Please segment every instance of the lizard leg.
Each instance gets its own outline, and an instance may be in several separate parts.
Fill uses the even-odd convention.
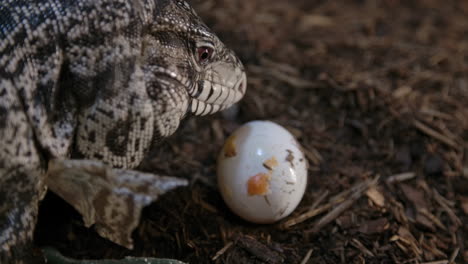
[[[34,254],[32,240],[38,212],[38,200],[41,198],[37,187],[39,175],[37,170],[26,170],[21,166],[16,168],[7,169],[1,168],[0,172],[0,263],[13,263],[17,264],[24,263],[45,263],[42,256]]]
[[[188,180],[172,177],[162,176],[130,170],[112,168],[98,161],[84,160],[60,160],[56,159],[49,162],[48,174],[46,182],[49,188],[70,204],[82,215],[85,225],[88,227],[94,224],[97,232],[102,236],[118,244],[131,249],[133,245],[131,234],[138,224],[142,208],[154,201],[161,195],[177,187],[188,185]]]

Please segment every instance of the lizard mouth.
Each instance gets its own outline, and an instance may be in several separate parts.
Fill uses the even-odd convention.
[[[201,116],[214,113],[225,109],[238,102],[243,96],[246,90],[246,76],[242,69],[237,71],[229,78],[220,81],[219,78],[215,78],[221,74],[211,74],[210,78],[204,81],[200,81],[189,92],[191,99],[189,107],[189,111],[196,115],[201,115]]]

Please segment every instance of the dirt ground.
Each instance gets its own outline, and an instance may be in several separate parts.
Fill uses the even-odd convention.
[[[188,118],[174,136],[160,145],[142,166],[142,170],[190,179],[192,185],[172,192],[145,209],[141,224],[134,233],[136,248],[130,251],[102,239],[91,229],[86,229],[75,211],[51,193],[42,204],[37,237],[38,245],[53,245],[67,255],[79,258],[119,258],[129,255],[174,258],[192,263],[468,263],[468,1],[349,0],[345,1],[301,0],[193,0],[192,5],[225,43],[236,51],[246,66],[248,78],[248,92],[237,108],[226,113],[206,117]],[[254,225],[241,220],[228,210],[216,187],[216,159],[225,138],[244,122],[260,119],[271,120],[285,126],[296,136],[303,147],[310,164],[309,181],[304,198],[293,214],[280,223],[272,225]]]

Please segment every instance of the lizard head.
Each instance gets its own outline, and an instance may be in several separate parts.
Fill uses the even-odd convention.
[[[103,51],[94,49],[99,56],[95,56],[90,59],[80,53],[80,57],[72,61],[75,74],[92,66],[101,70],[96,82],[75,82],[75,86],[84,87],[74,94],[80,107],[76,145],[78,152],[89,159],[98,159],[115,167],[132,168],[139,164],[147,151],[153,143],[174,133],[186,114],[204,115],[225,109],[241,99],[246,89],[246,77],[243,66],[232,50],[228,49],[183,0],[149,0],[147,1],[133,1],[132,12],[133,19],[119,21],[123,34],[105,32],[110,38]],[[85,47],[84,55],[92,49]],[[98,63],[100,56],[106,59]],[[83,61],[89,63],[82,66]],[[83,80],[90,79],[85,76]]]
[[[150,25],[146,34],[142,52],[145,68],[144,68],[147,93],[154,101],[153,107],[157,112],[156,127],[162,137],[172,134],[178,126],[179,120],[188,113],[199,115],[211,114],[224,109],[239,101],[244,95],[246,88],[246,77],[243,66],[232,50],[228,49],[218,38],[200,19],[191,7],[183,1],[163,1],[156,1],[154,20]]]

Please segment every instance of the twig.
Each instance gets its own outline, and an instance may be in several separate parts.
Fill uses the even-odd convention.
[[[440,112],[440,111],[425,107],[424,107],[419,111],[423,114],[429,115],[433,117],[435,117],[446,120],[453,120],[453,117],[450,115],[446,113]]]
[[[451,255],[448,263],[450,264],[454,263],[455,258],[458,256],[460,248],[458,246],[452,253]]]
[[[426,217],[431,221],[437,226],[443,230],[447,230],[447,229],[437,217],[431,213],[425,208],[421,208],[417,211]]]
[[[413,120],[413,125],[422,132],[438,140],[447,145],[456,149],[457,149],[458,146],[456,142],[450,138],[446,136],[427,126],[421,122],[417,120]]]
[[[434,197],[435,199],[448,215],[451,220],[456,226],[457,228],[460,226],[462,226],[462,222],[461,221],[456,215],[446,202],[444,201],[445,199],[438,193],[436,189],[433,189]]]
[[[321,229],[335,219],[343,212],[350,208],[353,203],[359,198],[361,197],[362,193],[358,196],[355,196],[350,199],[345,201],[338,206],[320,219],[316,225],[311,229],[306,231],[306,233],[315,233]]]
[[[310,210],[305,213],[298,216],[287,221],[281,225],[281,228],[285,229],[295,225],[303,222],[317,215],[322,213],[331,208],[334,204],[333,203],[329,203],[327,204],[322,206],[318,208]]]
[[[313,251],[313,249],[309,249],[309,251],[308,251],[303,259],[300,264],[306,264],[312,255]]]
[[[309,210],[313,210],[314,209],[328,196],[329,192],[328,190],[324,190],[314,203],[313,203],[309,209]]]
[[[320,82],[315,82],[303,79],[299,77],[293,76],[291,74],[287,73],[275,68],[267,68],[267,70],[264,70],[264,67],[249,65],[248,70],[254,73],[262,75],[263,74],[282,82],[286,83],[293,87],[298,88],[314,88],[312,89],[324,87],[323,86]]]
[[[323,158],[318,151],[312,146],[308,145],[303,148],[302,149],[306,155],[312,162],[313,164],[317,166],[321,164],[323,162]]]
[[[417,175],[413,172],[404,172],[406,173],[402,173],[389,176],[386,180],[387,183],[401,182],[412,179]]]
[[[375,257],[375,255],[368,249],[358,240],[354,238],[351,240],[351,244],[360,250],[365,254],[371,257]]]
[[[233,244],[232,240],[231,242],[227,243],[224,247],[217,252],[212,259],[214,261],[226,252]]]
[[[360,187],[348,198],[335,208],[320,219],[315,225],[312,229],[306,230],[306,234],[315,233],[321,229],[335,219],[342,213],[352,206],[351,205],[361,197],[368,188],[375,185],[378,181],[380,177],[378,176],[371,180],[367,180],[363,183],[356,185]]]
[[[322,192],[322,193],[314,202],[307,211],[307,212],[301,214],[288,220],[280,225],[280,228],[286,229],[295,225],[303,222],[311,218],[312,217],[317,215],[330,208],[330,205],[326,205],[316,210],[315,210],[318,205],[325,199],[329,192],[330,191],[326,190]]]
[[[370,180],[367,180],[356,184],[349,189],[342,192],[330,198],[331,203],[332,202],[336,202],[338,201],[340,202],[344,200],[345,198],[351,194],[357,193],[357,192],[361,191],[362,188],[368,188],[365,186],[368,186]]]

